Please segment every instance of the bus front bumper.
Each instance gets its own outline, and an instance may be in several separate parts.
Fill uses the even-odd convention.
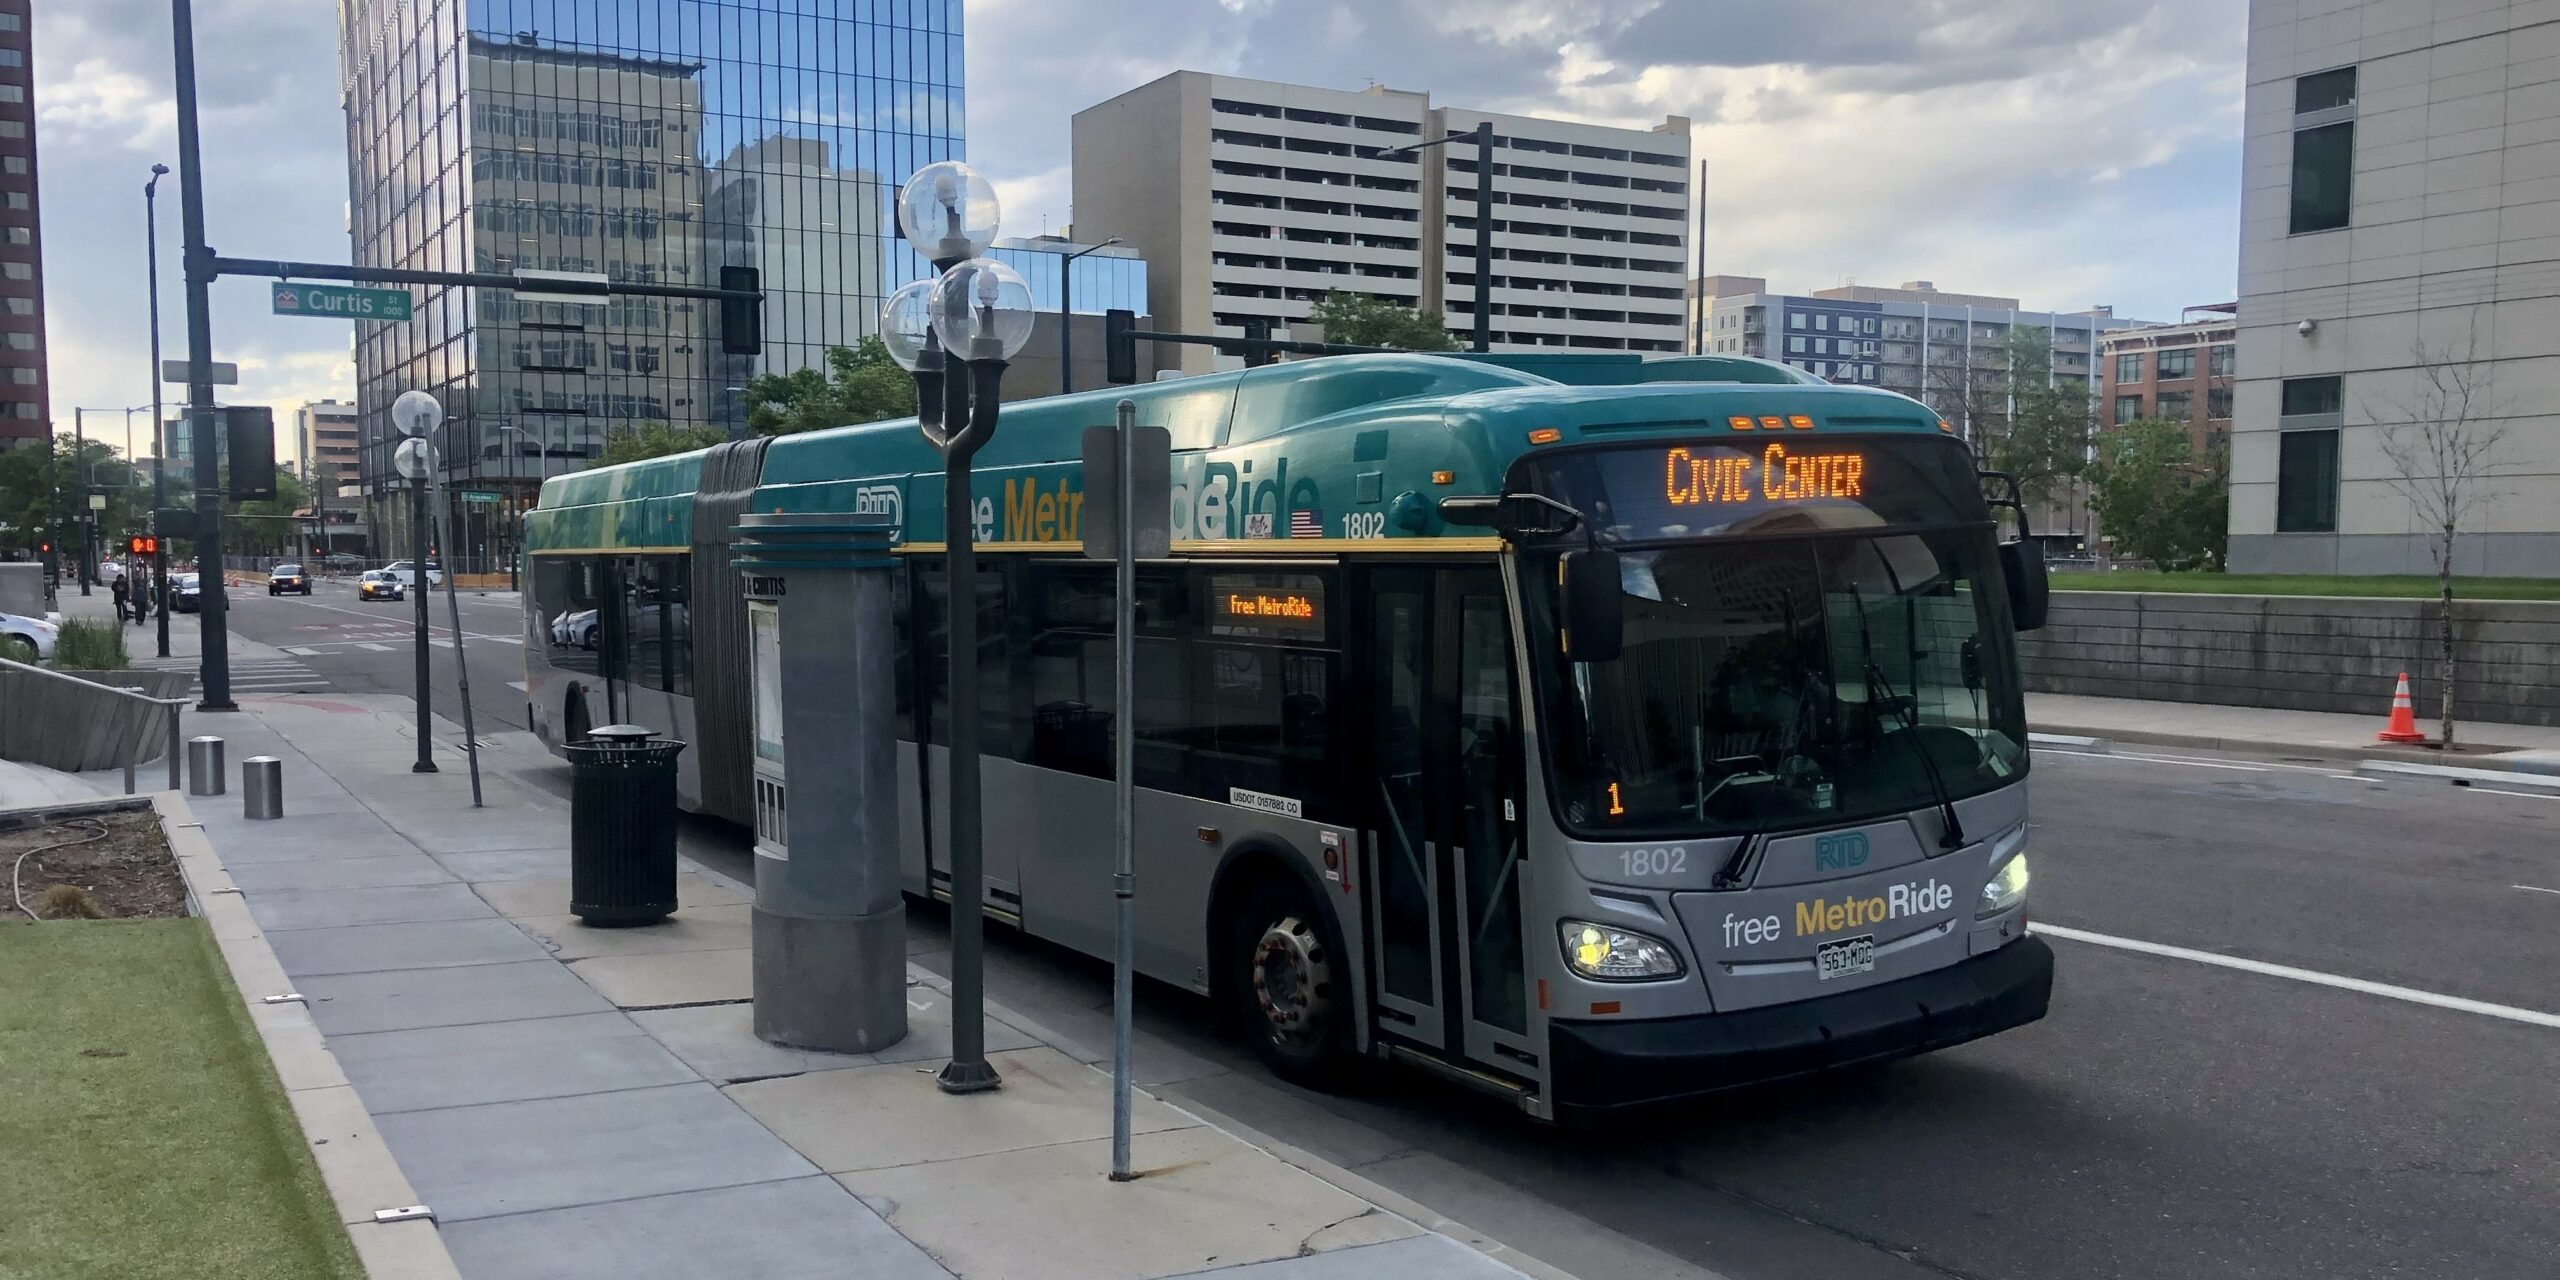
[[[2047,1010],[2053,974],[2053,953],[2040,939],[2029,937],[1957,964],[1881,985],[1812,1000],[1734,1012],[1630,1022],[1551,1022],[1552,1089],[1558,1118],[1659,1103],[1948,1047],[2041,1019]]]

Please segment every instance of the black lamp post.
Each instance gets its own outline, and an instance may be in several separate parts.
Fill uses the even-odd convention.
[[[1472,141],[1477,149],[1477,212],[1474,257],[1476,281],[1472,351],[1483,354],[1490,351],[1490,323],[1492,286],[1491,247],[1494,195],[1493,176],[1495,139],[1491,122],[1482,120],[1470,133],[1456,134],[1379,151],[1372,158],[1382,158],[1411,153],[1457,141]]]
[[[1072,304],[1072,263],[1082,257],[1124,242],[1121,237],[1113,236],[1101,242],[1061,257],[1059,288],[1059,329],[1058,354],[1060,365],[1060,393],[1065,394],[1074,391],[1074,378],[1071,359]]]
[[[898,216],[907,239],[941,272],[937,280],[910,282],[887,299],[882,316],[883,343],[917,381],[920,428],[945,459],[944,534],[946,552],[949,725],[948,846],[952,903],[953,1055],[937,1079],[945,1093],[972,1093],[995,1089],[1002,1081],[985,1057],[983,998],[984,877],[981,840],[977,613],[972,468],[975,456],[997,429],[1002,373],[1028,339],[1034,315],[1028,286],[1014,270],[982,255],[995,236],[999,210],[991,185],[968,165],[946,160],[920,169],[901,190]]]

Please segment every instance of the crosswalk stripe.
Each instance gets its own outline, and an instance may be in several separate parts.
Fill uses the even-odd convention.
[[[283,646],[282,650],[287,653],[304,656],[308,656],[319,653],[319,649],[307,647]]]
[[[394,651],[392,646],[377,643],[365,642],[359,642],[356,647],[369,651],[380,652],[390,652]]]

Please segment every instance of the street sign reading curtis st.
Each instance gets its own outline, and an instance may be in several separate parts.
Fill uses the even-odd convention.
[[[412,297],[407,290],[329,285],[277,283],[271,287],[272,311],[279,315],[304,315],[338,319],[405,321],[412,317]]]

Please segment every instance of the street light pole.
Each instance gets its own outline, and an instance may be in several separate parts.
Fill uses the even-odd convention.
[[[1412,153],[1458,141],[1473,141],[1478,151],[1476,234],[1474,248],[1475,295],[1472,350],[1477,353],[1490,352],[1492,291],[1491,240],[1493,229],[1494,184],[1493,179],[1495,138],[1490,120],[1481,122],[1469,133],[1455,134],[1377,151],[1370,157],[1380,159]]]
[[[166,457],[164,443],[165,416],[163,410],[158,278],[156,261],[156,183],[170,171],[166,165],[154,163],[144,190],[146,201],[146,253],[149,282],[149,314],[154,458],[153,512],[166,508]],[[166,543],[156,541],[151,573],[156,625],[156,657],[170,657],[169,616]]]
[[[73,510],[79,541],[75,554],[75,567],[80,595],[85,598],[91,596],[91,534],[93,522],[88,509],[85,470],[85,409],[75,407],[75,446],[72,463]]]
[[[1065,394],[1074,391],[1071,352],[1072,309],[1071,299],[1072,263],[1082,257],[1108,247],[1123,243],[1122,237],[1114,236],[1099,243],[1062,257],[1060,264],[1059,299],[1059,331],[1060,393]]]
[[[201,654],[199,711],[236,711],[231,695],[227,642],[227,602],[223,576],[220,476],[216,465],[220,433],[213,400],[209,291],[216,274],[213,252],[205,240],[202,163],[200,153],[191,0],[171,0],[176,114],[189,355],[188,377],[190,426],[195,454],[196,516],[194,532],[198,561]]]

